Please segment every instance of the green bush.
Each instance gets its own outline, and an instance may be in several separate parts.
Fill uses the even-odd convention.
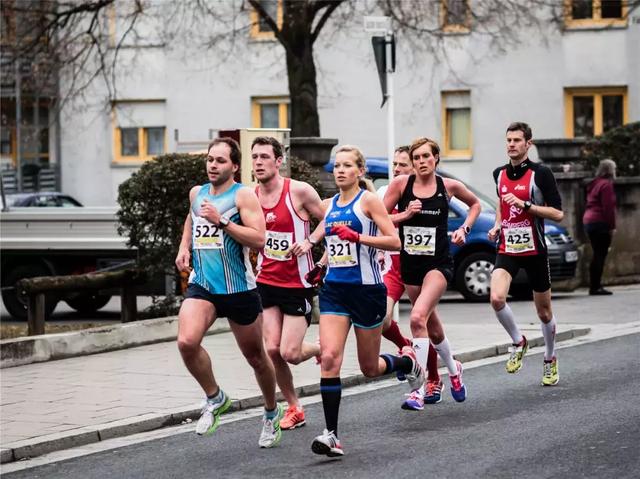
[[[620,176],[636,176],[640,175],[640,122],[635,122],[610,130],[602,135],[591,139],[584,144],[582,151],[582,156],[587,167],[595,170],[601,160],[609,158],[615,161],[617,165],[617,174]]]
[[[205,155],[166,154],[146,163],[128,179],[119,186],[118,201],[120,208],[117,214],[119,222],[118,231],[120,235],[128,237],[128,245],[137,248],[139,252],[138,265],[149,277],[171,275],[176,273],[174,263],[182,233],[184,221],[189,210],[189,191],[193,186],[207,182],[205,167]],[[160,306],[157,313],[175,314],[175,307],[164,310]],[[167,304],[172,304],[171,297]]]

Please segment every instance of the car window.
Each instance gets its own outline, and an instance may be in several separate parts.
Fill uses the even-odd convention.
[[[69,207],[73,208],[76,207],[81,206],[77,201],[69,197],[65,196],[61,196],[58,198],[60,203],[59,206],[64,207]]]
[[[58,207],[58,202],[56,197],[47,195],[42,195],[34,198],[33,206],[40,207]]]

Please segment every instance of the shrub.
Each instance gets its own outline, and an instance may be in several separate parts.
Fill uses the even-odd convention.
[[[609,158],[615,161],[617,165],[617,172],[619,176],[636,176],[640,175],[640,122],[635,122],[610,130],[602,135],[591,139],[584,144],[582,151],[582,156],[587,167],[595,170],[601,160]]]

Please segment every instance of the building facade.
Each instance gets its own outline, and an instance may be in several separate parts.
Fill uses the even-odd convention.
[[[564,15],[559,22],[517,27],[502,39],[475,30],[469,1],[442,0],[434,3],[434,21],[440,27],[437,48],[420,48],[420,35],[410,38],[399,29],[395,86],[395,135],[397,144],[406,144],[419,135],[432,137],[442,145],[442,168],[490,194],[494,191],[491,171],[506,160],[504,136],[506,126],[514,120],[531,123],[535,138],[566,138],[597,135],[617,125],[640,120],[640,11],[630,11],[624,2],[564,2]],[[203,46],[210,22],[204,17],[186,26],[177,21],[161,30],[158,21],[167,18],[166,3],[156,3],[155,15],[138,24],[137,35],[125,38],[118,52],[120,65],[115,88],[110,91],[96,80],[82,98],[70,100],[61,114],[60,168],[61,189],[87,205],[115,205],[118,185],[157,153],[199,151],[221,130],[251,127],[288,128],[289,104],[284,50],[252,10],[231,11],[235,6],[223,3],[216,15],[233,18],[233,22],[215,24],[209,46]],[[318,78],[318,100],[322,136],[360,146],[367,156],[387,156],[386,111],[380,108],[380,90],[369,34],[363,30],[362,17],[346,19],[336,14],[327,24],[314,48]],[[123,18],[128,2],[118,2],[104,20],[111,44],[116,46],[127,26]],[[281,21],[283,8],[279,0],[262,2]],[[435,41],[425,34],[424,43]]]

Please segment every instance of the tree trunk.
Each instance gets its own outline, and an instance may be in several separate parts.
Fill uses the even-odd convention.
[[[316,71],[313,55],[313,45],[311,37],[312,26],[314,18],[309,2],[293,1],[285,1],[285,8],[282,35],[286,43],[285,47],[290,98],[291,136],[296,137],[320,137],[320,130],[317,99]]]

